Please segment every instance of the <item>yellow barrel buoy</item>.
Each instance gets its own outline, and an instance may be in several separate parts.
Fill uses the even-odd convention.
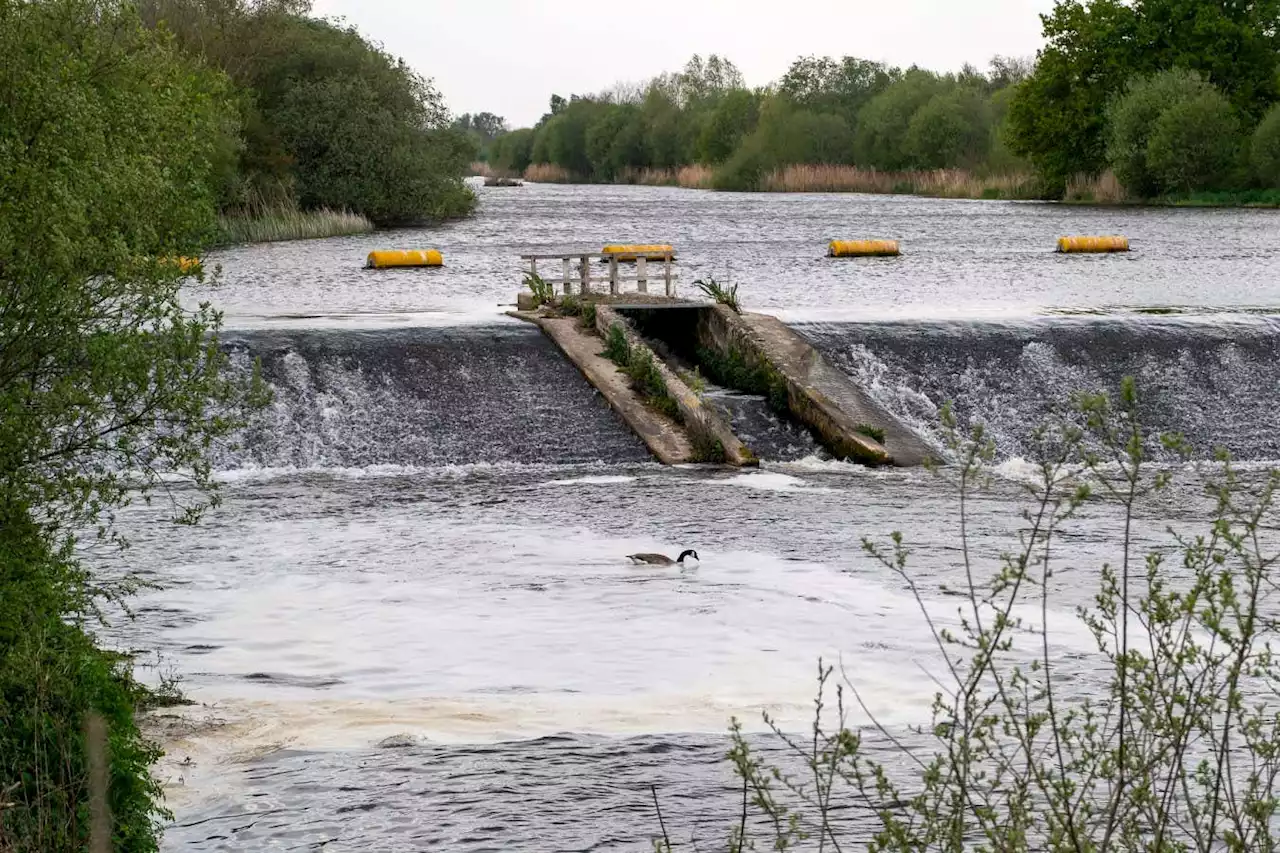
[[[193,274],[199,272],[202,268],[202,262],[200,258],[183,256],[166,256],[160,258],[159,262],[164,265],[173,267],[183,274]]]
[[[1056,250],[1060,253],[1092,253],[1125,252],[1129,251],[1129,243],[1127,238],[1123,236],[1074,236],[1070,237],[1059,237]]]
[[[666,244],[616,244],[603,247],[602,254],[613,256],[620,261],[634,261],[641,257],[648,259],[661,259],[670,253],[674,259],[675,252],[673,246]]]
[[[900,254],[898,240],[832,240],[828,248],[828,257],[859,257],[896,256]]]
[[[443,255],[437,250],[379,250],[371,251],[367,257],[366,268],[423,267],[438,267],[443,266]]]

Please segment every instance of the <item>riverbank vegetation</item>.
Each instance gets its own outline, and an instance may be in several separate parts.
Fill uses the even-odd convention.
[[[899,192],[970,198],[1065,198],[1084,201],[1270,202],[1280,190],[1280,32],[1276,0],[1247,4],[1218,4],[1192,0],[1060,0],[1043,19],[1046,45],[1033,62],[996,57],[985,72],[969,66],[954,74],[896,67],[860,58],[801,57],[777,82],[750,89],[734,65],[722,56],[693,57],[682,71],[592,95],[551,96],[549,112],[534,126],[499,135],[483,148],[490,167],[536,180],[665,183],[730,190]]]
[[[312,210],[301,210],[294,205],[272,210],[259,210],[254,212],[236,211],[219,215],[217,242],[225,244],[267,242],[360,234],[373,231],[376,226],[367,217],[347,211],[335,211],[324,208]]]
[[[1153,458],[1184,459],[1189,449],[1178,436],[1147,433],[1139,422],[1138,388],[1126,379],[1115,396],[1078,395],[1037,433],[1033,472],[1023,481],[1018,524],[1004,542],[973,531],[969,511],[989,498],[995,462],[994,443],[980,430],[963,432],[948,408],[942,413],[952,465],[936,471],[956,489],[954,580],[940,580],[937,567],[917,569],[910,532],[893,532],[886,542],[863,539],[863,550],[912,594],[931,653],[916,662],[937,688],[922,724],[906,725],[878,719],[856,676],[819,662],[813,725],[794,733],[764,714],[777,748],[764,749],[733,720],[729,756],[741,793],[732,802],[733,824],[724,828],[729,850],[1002,851],[1006,853],[1115,851],[1275,851],[1280,774],[1280,666],[1272,645],[1280,628],[1276,583],[1275,500],[1280,471],[1238,470],[1223,456],[1197,467],[1153,463]],[[1134,542],[1153,504],[1199,505],[1196,518],[1184,517],[1148,550]],[[1116,534],[1091,551],[1099,562],[1088,567],[1064,562],[1062,546],[1105,528]],[[1080,585],[1082,570],[1090,570],[1094,594],[1079,608],[1066,588]],[[699,849],[674,842],[655,817],[656,850]],[[666,803],[668,818],[680,804]]]
[[[379,226],[410,224],[466,215],[474,207],[474,196],[462,180],[476,147],[467,130],[453,126],[439,92],[427,80],[350,29],[310,17],[307,2],[257,3],[237,0],[141,0],[142,21],[188,59],[208,81],[216,81],[219,118],[209,138],[215,163],[212,188],[221,214],[235,226],[229,236],[259,234],[281,239],[350,232],[359,216]]]
[[[247,93],[160,28],[147,26],[132,4],[115,0],[0,0],[0,79],[6,80],[0,117],[0,523],[0,849],[6,853],[86,850],[155,851],[165,811],[150,766],[158,750],[142,737],[133,717],[150,696],[134,679],[129,658],[99,646],[96,628],[124,603],[139,581],[127,575],[100,576],[79,559],[85,548],[124,547],[113,526],[115,512],[132,502],[162,499],[175,522],[194,522],[217,497],[209,460],[210,447],[229,441],[266,394],[252,371],[232,371],[217,338],[220,317],[210,306],[184,307],[178,295],[185,277],[203,273],[178,259],[197,257],[217,232],[219,210],[246,175],[241,121],[248,113]]]

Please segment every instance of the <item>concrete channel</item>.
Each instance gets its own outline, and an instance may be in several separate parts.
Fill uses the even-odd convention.
[[[832,366],[805,339],[776,318],[761,314],[736,312],[725,306],[649,296],[644,299],[588,296],[534,309],[527,303],[512,315],[537,324],[663,463],[716,462],[737,466],[758,465],[758,458],[714,408],[704,403],[663,356],[694,364],[717,383],[746,393],[765,395],[774,411],[807,427],[821,445],[836,458],[871,465],[916,466],[930,457],[930,449],[918,436],[879,405],[846,375]],[[567,309],[580,315],[586,305],[586,318],[565,315]],[[629,361],[630,369],[618,365],[617,360]],[[604,353],[615,349],[613,360]]]

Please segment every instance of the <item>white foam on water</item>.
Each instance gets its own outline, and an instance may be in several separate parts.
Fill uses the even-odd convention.
[[[730,478],[711,481],[716,484],[768,491],[783,492],[831,492],[836,490],[827,487],[815,486],[800,478],[770,470],[763,470],[755,472],[741,474]]]
[[[617,475],[602,475],[600,476],[590,476],[548,481],[541,484],[543,486],[597,485],[620,484],[635,482],[637,478],[633,476]]]

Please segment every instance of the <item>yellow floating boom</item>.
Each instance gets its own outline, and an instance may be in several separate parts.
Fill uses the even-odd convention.
[[[602,254],[615,256],[619,261],[634,261],[643,256],[648,260],[657,259],[662,259],[669,254],[674,258],[675,251],[672,245],[666,244],[616,244],[604,246],[602,250]]]
[[[896,256],[900,254],[898,240],[832,240],[828,248],[828,257],[861,257],[884,256]]]
[[[443,258],[441,252],[437,250],[378,250],[372,251],[367,255],[366,268],[423,267],[443,267]]]
[[[1070,236],[1058,238],[1057,249],[1058,253],[1094,253],[1125,252],[1129,251],[1129,243],[1127,238],[1123,236]]]

